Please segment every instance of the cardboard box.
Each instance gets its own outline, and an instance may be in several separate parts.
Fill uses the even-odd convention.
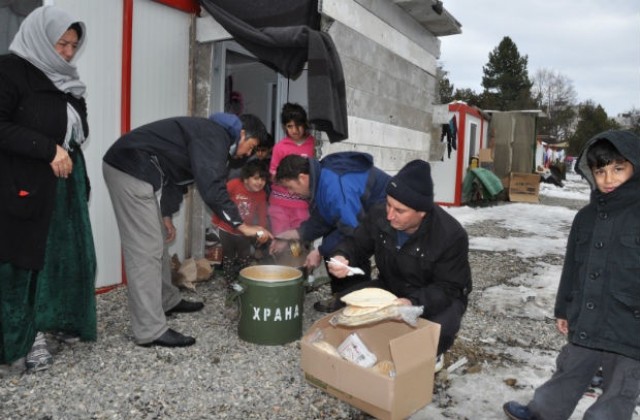
[[[492,149],[488,148],[484,148],[486,149],[480,149],[478,159],[479,157],[479,167],[482,168],[493,171],[494,169],[494,162],[492,156]]]
[[[301,340],[302,353],[301,358],[301,366],[309,383],[361,410],[380,419],[393,420],[406,418],[431,402],[433,394],[434,374],[435,361],[440,329],[440,325],[420,318],[415,328],[401,322],[387,322],[355,328],[333,327],[329,322],[332,313],[313,324]],[[355,331],[369,349],[377,356],[378,360],[392,360],[396,369],[396,377],[384,376],[371,368],[364,368],[338,357],[325,352],[311,344],[319,336],[337,348],[347,336]]]
[[[509,193],[508,191],[509,201],[516,202],[526,202],[539,203],[539,192],[540,174],[520,173],[511,172],[509,180]]]
[[[488,148],[483,148],[485,149],[480,149],[479,154],[479,158],[480,162],[493,162],[492,153],[492,149]]]

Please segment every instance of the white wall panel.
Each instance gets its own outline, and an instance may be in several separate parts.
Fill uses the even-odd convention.
[[[131,129],[156,120],[176,116],[188,115],[189,63],[189,35],[191,15],[149,0],[135,0],[134,4],[133,21],[133,44],[131,108]],[[179,254],[180,259],[184,259],[185,223],[185,207],[183,202],[181,210],[172,218],[177,230],[176,240],[171,244],[170,252]]]
[[[123,9],[122,0],[47,0],[87,24],[87,44],[78,64],[82,80],[87,84],[90,137],[84,149],[92,188],[90,213],[98,260],[97,287],[119,284],[121,280],[121,253],[119,236],[110,200],[102,174],[102,155],[120,135],[121,86]],[[131,124],[132,128],[154,120],[177,115],[186,115],[188,111],[189,31],[191,15],[148,0],[134,0],[133,47],[131,107]],[[177,239],[172,251],[181,254],[183,247],[183,217],[179,213],[173,220],[182,236]]]
[[[188,114],[189,51],[189,31],[191,15],[149,0],[134,0],[133,29],[132,103],[131,127],[133,128],[162,118]]]
[[[80,76],[87,86],[87,100],[90,135],[84,149],[92,189],[89,209],[97,255],[97,287],[121,283],[121,262],[120,241],[110,199],[102,175],[102,157],[109,147],[120,134],[120,101],[122,26],[122,0],[105,2],[97,0],[76,1],[72,0],[56,0],[53,4],[69,13],[75,18],[84,21],[87,27],[87,43],[78,63]]]

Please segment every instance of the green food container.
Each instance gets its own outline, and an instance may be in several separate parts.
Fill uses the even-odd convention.
[[[258,265],[242,269],[239,274],[239,283],[242,289],[239,293],[240,317],[238,327],[238,333],[240,338],[246,341],[257,344],[274,345],[284,344],[299,339],[302,334],[302,325],[304,294],[303,273],[298,269],[286,266],[272,265]]]

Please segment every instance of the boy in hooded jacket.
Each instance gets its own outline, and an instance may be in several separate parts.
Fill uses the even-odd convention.
[[[541,419],[557,420],[569,418],[597,371],[602,367],[603,375],[602,394],[585,412],[584,419],[631,419],[640,390],[640,170],[640,137],[629,131],[614,130],[600,133],[587,142],[576,163],[576,171],[588,181],[592,189],[590,203],[578,212],[573,222],[568,240],[567,251],[554,308],[557,329],[569,339],[556,360],[557,368],[551,379],[536,389],[533,399],[526,406],[513,401],[507,402],[502,409],[510,419],[526,420]]]

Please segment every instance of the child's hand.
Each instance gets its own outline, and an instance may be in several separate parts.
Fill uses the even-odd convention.
[[[564,335],[567,335],[569,331],[568,321],[565,319],[556,319],[556,326],[559,332]]]
[[[258,226],[259,230],[256,233],[256,240],[258,245],[260,245],[264,244],[270,240],[273,239],[273,235],[268,231]]]
[[[262,244],[265,243],[271,239],[273,239],[273,235],[266,229],[260,226],[255,226],[251,225],[241,224],[237,228],[244,236],[251,237],[255,237],[258,244]]]

